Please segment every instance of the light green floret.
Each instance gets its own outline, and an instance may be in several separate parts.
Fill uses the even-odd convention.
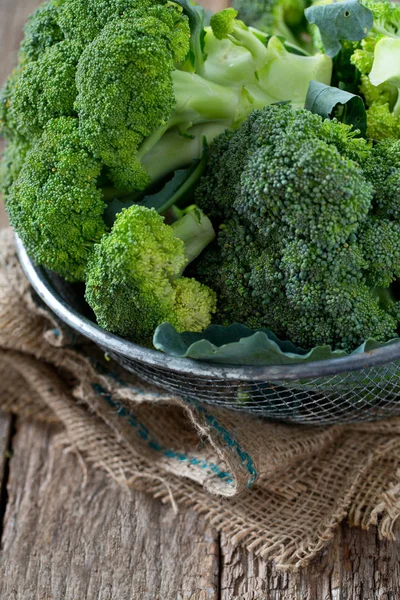
[[[367,108],[367,135],[374,140],[380,140],[391,137],[400,138],[400,99],[399,95],[400,83],[400,6],[394,2],[386,0],[363,0],[363,4],[372,11],[374,19],[373,26],[351,57],[351,61],[361,74],[360,92],[364,97]]]
[[[70,116],[74,114],[74,105],[76,94],[76,88],[75,81],[77,64],[81,53],[81,48],[74,43],[63,41],[46,50],[37,61],[30,62],[22,67],[14,83],[7,107],[7,121],[13,125],[14,132],[31,139],[32,137],[40,135],[44,127],[49,120],[62,116]]]
[[[12,226],[16,229],[30,255],[37,263],[57,272],[69,280],[82,280],[89,251],[93,242],[98,241],[106,230],[102,217],[105,206],[102,199],[102,191],[97,188],[97,179],[100,175],[101,165],[82,146],[79,138],[77,121],[72,118],[63,117],[49,122],[44,132],[27,156],[18,178],[11,188],[6,201],[6,206]]]
[[[6,197],[12,185],[17,178],[24,164],[28,151],[32,148],[32,143],[28,142],[23,138],[15,138],[7,144],[5,151],[4,151],[0,165],[0,192]]]
[[[140,344],[151,345],[153,334],[157,326],[164,322],[169,322],[179,331],[201,331],[209,325],[216,305],[216,296],[212,290],[195,280],[181,277],[183,270],[215,236],[209,219],[198,209],[191,211],[171,226],[164,223],[164,219],[153,209],[134,205],[119,214],[110,234],[103,237],[100,243],[95,246],[88,264],[86,280],[86,299],[94,311],[99,325],[107,330],[136,341]]]

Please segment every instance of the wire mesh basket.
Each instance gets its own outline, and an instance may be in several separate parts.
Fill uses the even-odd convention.
[[[243,411],[271,419],[311,425],[322,425],[376,420],[391,416],[400,415],[400,343],[391,345],[368,352],[343,358],[293,365],[262,367],[218,365],[211,363],[175,358],[154,350],[142,347],[107,332],[96,325],[92,314],[83,299],[83,289],[33,264],[18,238],[17,249],[21,264],[32,286],[42,300],[60,319],[77,332],[94,342],[112,358],[127,370],[138,375],[143,379],[191,401],[221,406],[237,411]]]

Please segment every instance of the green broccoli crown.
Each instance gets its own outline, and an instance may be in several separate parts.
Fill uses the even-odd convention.
[[[38,60],[45,51],[52,46],[64,40],[64,34],[59,23],[59,7],[63,0],[49,0],[36,9],[29,18],[24,28],[24,38],[21,44],[20,53],[20,61],[24,64],[29,62]]]
[[[367,182],[359,165],[354,159],[358,157],[360,162],[370,153],[364,141],[355,138],[350,127],[334,121],[324,121],[319,116],[303,110],[293,111],[288,105],[267,107],[260,111],[254,111],[245,124],[231,136],[225,135],[218,139],[211,149],[210,166],[198,192],[197,201],[206,211],[213,203],[226,214],[233,209],[256,227],[261,227],[268,231],[278,217],[289,231],[322,245],[328,246],[343,242],[355,231],[370,209],[373,187]]]
[[[31,138],[40,134],[48,121],[61,116],[72,116],[74,112],[74,104],[76,96],[76,87],[75,80],[77,64],[81,53],[81,48],[74,43],[62,41],[49,48],[35,61],[30,62],[23,66],[14,81],[11,95],[7,106],[6,121],[13,131],[26,138]]]
[[[254,112],[239,130],[224,134],[215,140],[210,149],[210,165],[200,183],[196,200],[220,226],[217,240],[194,264],[192,272],[199,280],[214,287],[218,294],[216,321],[226,326],[236,320],[254,328],[267,327],[278,335],[304,347],[322,344],[352,350],[370,336],[384,341],[394,336],[400,320],[400,306],[390,295],[389,286],[400,274],[400,227],[395,220],[399,197],[398,172],[400,142],[388,139],[373,146],[354,136],[354,132],[347,126],[280,105]]]
[[[7,196],[13,183],[17,179],[26,159],[27,154],[32,145],[23,138],[14,138],[7,146],[3,154],[2,161],[0,164],[0,192],[5,196]]]
[[[11,221],[33,259],[38,263],[61,274],[68,280],[82,280],[90,246],[101,238],[106,230],[102,217],[105,205],[102,200],[102,193],[96,183],[101,171],[101,164],[83,148],[80,142],[77,119],[63,117],[48,123],[42,136],[28,153],[17,180],[11,188],[5,204]]]
[[[364,256],[368,258],[368,270],[366,275],[366,279],[369,286],[376,287],[388,288],[394,280],[400,276],[400,222],[371,216],[366,222],[359,233],[358,238],[359,243],[362,248]]]
[[[100,243],[96,244],[88,264],[86,286],[86,298],[96,314],[99,325],[110,331],[150,346],[156,326],[164,322],[169,322],[179,331],[200,331],[211,322],[211,314],[215,311],[215,293],[194,279],[180,277],[180,273],[188,262],[184,242],[176,236],[173,228],[165,224],[163,218],[152,209],[134,205],[119,214],[110,234],[103,237]]]
[[[80,130],[82,138],[87,147],[108,166],[113,168],[114,182],[118,187],[130,189],[143,189],[150,182],[150,178],[136,157],[140,143],[156,129],[165,125],[169,118],[175,103],[171,73],[174,69],[176,61],[182,61],[188,51],[189,30],[187,20],[177,24],[174,11],[159,6],[148,10],[144,14],[113,21],[103,29],[101,33],[84,51],[80,60],[77,75],[78,94],[76,104],[80,119]]]

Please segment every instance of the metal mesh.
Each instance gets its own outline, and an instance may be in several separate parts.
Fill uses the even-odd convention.
[[[172,393],[204,403],[221,406],[237,411],[250,412],[259,416],[288,422],[321,425],[369,421],[400,415],[400,344],[378,349],[341,359],[291,366],[288,372],[287,366],[278,366],[259,370],[249,367],[235,368],[173,358],[158,352],[141,347],[105,332],[94,323],[94,318],[84,301],[83,289],[70,284],[51,273],[34,265],[27,254],[21,242],[17,239],[17,249],[22,266],[34,289],[46,305],[71,328],[93,341],[125,368],[147,381],[164,388]]]
[[[400,360],[347,373],[290,382],[284,381],[249,382],[226,380],[217,378],[183,375],[158,366],[152,366],[109,352],[110,356],[129,371],[135,373],[145,380],[162,387],[173,393],[205,403],[222,406],[237,411],[251,412],[256,415],[288,422],[319,425],[350,423],[375,420],[400,414]]]

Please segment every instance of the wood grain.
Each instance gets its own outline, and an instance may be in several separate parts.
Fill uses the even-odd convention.
[[[400,599],[400,544],[379,540],[375,527],[368,532],[357,529],[350,529],[346,523],[339,528],[333,541],[321,555],[306,569],[294,574],[278,573],[272,565],[239,548],[234,550],[223,535],[221,542],[221,600],[395,600]]]
[[[0,598],[6,600],[132,600],[175,600],[179,599],[214,600],[218,598],[218,535],[190,510],[175,515],[170,506],[166,506],[144,494],[123,489],[98,470],[85,471],[75,455],[64,452],[54,428],[25,423],[18,426],[13,448],[14,454],[10,464],[7,508],[4,520],[3,537],[3,549],[0,555]]]

